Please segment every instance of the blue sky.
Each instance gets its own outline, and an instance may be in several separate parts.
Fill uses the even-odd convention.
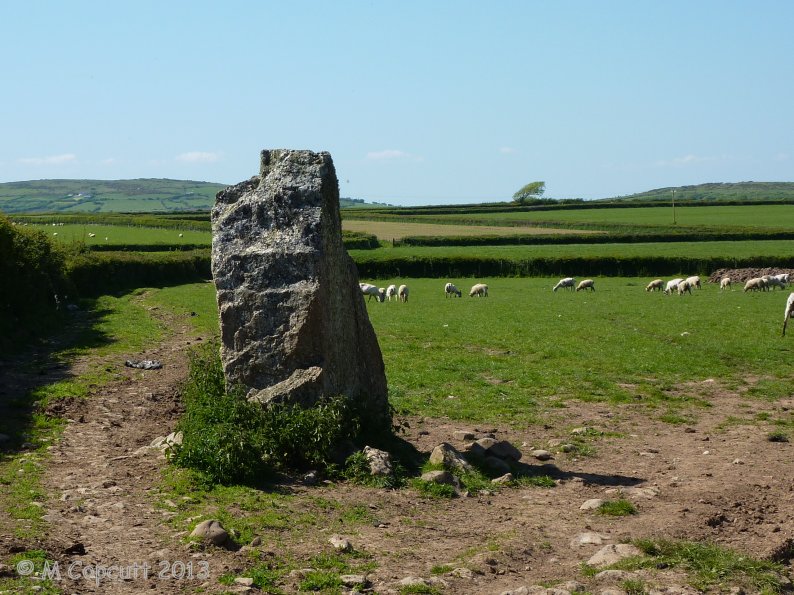
[[[235,183],[257,173],[259,151],[264,148],[302,148],[330,151],[338,171],[341,195],[396,204],[421,204],[505,200],[528,181],[545,180],[547,197],[603,198],[668,186],[723,181],[794,181],[794,1],[492,1],[191,1],[3,1],[0,22],[0,182],[47,178],[116,178],[161,177]]]

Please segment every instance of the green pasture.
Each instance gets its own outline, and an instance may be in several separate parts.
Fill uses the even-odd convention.
[[[350,255],[356,260],[387,260],[398,257],[407,258],[455,258],[473,256],[480,258],[493,258],[507,260],[522,260],[538,258],[581,257],[595,258],[602,257],[682,257],[695,258],[768,256],[772,257],[789,256],[794,254],[794,240],[759,240],[755,241],[670,242],[643,243],[534,245],[485,246],[470,247],[462,246],[427,247],[423,246],[408,246],[388,247],[372,250],[349,250]]]
[[[83,242],[88,246],[97,245],[144,245],[159,244],[168,245],[191,244],[204,244],[209,247],[211,240],[211,231],[202,231],[118,225],[84,224],[44,225],[33,224],[29,228],[41,230],[50,237],[61,242],[68,243],[76,241]],[[96,237],[89,237],[93,233]]]
[[[748,393],[760,398],[787,395],[794,372],[794,337],[780,338],[786,292],[746,294],[739,290],[721,292],[712,284],[683,297],[645,293],[646,278],[596,278],[596,293],[550,291],[556,279],[480,279],[490,285],[490,298],[466,298],[472,279],[450,279],[464,290],[464,298],[446,299],[443,291],[444,279],[369,279],[379,285],[407,283],[411,290],[408,304],[367,302],[368,312],[379,339],[386,367],[391,402],[398,410],[418,415],[442,416],[474,422],[500,422],[522,424],[565,418],[564,409],[571,399],[646,407],[649,414],[671,423],[682,423],[697,416],[698,407],[706,406],[710,378],[729,388],[748,388],[751,378],[760,379]],[[197,330],[212,328],[217,315],[213,285],[205,283],[155,290],[149,301],[196,311]]]
[[[491,225],[531,225],[550,222],[574,225],[586,224],[632,226],[673,226],[672,205],[655,207],[544,210],[500,213],[465,213],[427,216],[428,222],[439,223],[443,222]],[[676,207],[676,226],[689,227],[693,226],[789,229],[794,228],[794,205],[726,205],[702,207],[694,206]]]

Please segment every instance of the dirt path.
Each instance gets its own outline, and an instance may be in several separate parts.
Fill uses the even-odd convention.
[[[68,424],[59,443],[52,448],[43,484],[50,497],[45,518],[49,527],[47,534],[48,549],[58,559],[63,580],[59,586],[69,592],[72,587],[83,593],[174,593],[180,588],[172,581],[157,579],[157,573],[164,568],[159,561],[191,560],[185,549],[163,524],[164,511],[156,506],[156,488],[166,461],[162,451],[147,446],[156,438],[172,431],[181,412],[177,391],[187,372],[187,349],[196,342],[195,332],[187,325],[171,320],[168,339],[154,350],[126,356],[132,360],[153,359],[163,362],[163,369],[146,371],[123,366],[124,357],[117,356],[110,362],[80,361],[76,367],[109,365],[119,369],[122,379],[104,387],[87,399],[70,405],[64,414]],[[91,569],[114,566],[131,569],[131,580],[119,580],[118,572],[96,584],[92,582]],[[76,582],[66,577],[66,567],[79,577]],[[143,566],[146,561],[152,568],[145,573]],[[142,568],[135,571],[135,562]]]

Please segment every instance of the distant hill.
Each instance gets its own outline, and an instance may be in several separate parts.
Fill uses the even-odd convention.
[[[640,202],[659,201],[670,202],[672,197],[672,191],[675,190],[675,200],[714,201],[794,201],[794,182],[755,182],[749,181],[734,183],[708,183],[696,185],[662,188],[629,195],[605,199],[600,199],[606,201],[636,201]]]
[[[225,188],[225,184],[197,181],[143,178],[127,180],[96,180],[56,179],[0,183],[0,212],[12,214],[50,212],[75,213],[125,212],[129,213],[152,212],[208,211],[214,203],[216,193]],[[342,208],[374,207],[373,203],[367,203],[360,199],[341,198],[339,203]]]

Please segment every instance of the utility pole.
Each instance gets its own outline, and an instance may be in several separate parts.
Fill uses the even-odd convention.
[[[672,207],[673,221],[674,225],[676,225],[675,204],[675,194],[676,190],[674,188],[672,191]]]

